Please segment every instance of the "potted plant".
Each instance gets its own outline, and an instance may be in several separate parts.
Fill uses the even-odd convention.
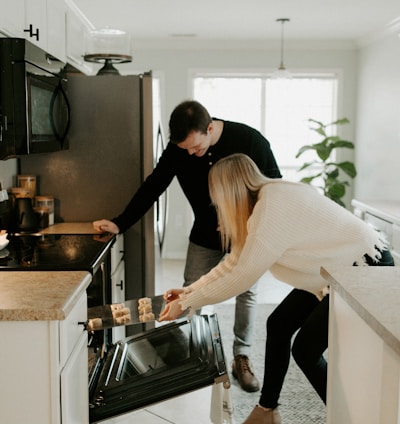
[[[299,172],[312,166],[317,166],[317,170],[315,174],[302,178],[301,181],[305,183],[320,182],[317,187],[321,189],[324,195],[341,205],[345,206],[344,202],[341,200],[346,192],[346,188],[349,184],[347,180],[342,180],[343,172],[350,178],[354,178],[357,173],[354,163],[349,161],[335,162],[331,157],[334,150],[343,148],[354,149],[354,143],[342,139],[336,135],[328,135],[326,130],[330,127],[349,123],[348,118],[342,118],[331,123],[325,124],[313,119],[308,120],[315,125],[309,128],[322,136],[322,140],[318,143],[302,146],[296,155],[296,158],[300,157],[303,153],[310,150],[314,150],[317,154],[318,158],[310,162],[305,162],[299,170]]]

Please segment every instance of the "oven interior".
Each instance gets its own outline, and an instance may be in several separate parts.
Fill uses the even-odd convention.
[[[118,342],[107,352],[99,369],[97,379],[93,379],[90,394],[90,421],[93,422],[127,412],[166,399],[219,382],[228,381],[228,377],[218,323],[217,316],[213,315],[195,315],[191,318],[167,324],[127,338]]]

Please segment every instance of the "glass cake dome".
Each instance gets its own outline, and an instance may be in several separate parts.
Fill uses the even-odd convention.
[[[87,33],[85,43],[85,51],[84,60],[88,62],[100,63],[104,63],[104,67],[99,70],[98,75],[105,74],[119,74],[118,70],[112,65],[114,64],[132,62],[130,35],[126,32],[121,30],[106,27],[106,28],[92,30]]]

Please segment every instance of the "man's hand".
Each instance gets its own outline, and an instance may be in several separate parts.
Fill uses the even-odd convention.
[[[109,220],[103,219],[101,220],[97,220],[92,223],[94,230],[102,233],[106,232],[114,234],[118,234],[120,230],[118,226],[113,222]]]

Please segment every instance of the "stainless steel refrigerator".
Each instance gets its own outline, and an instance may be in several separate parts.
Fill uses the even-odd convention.
[[[85,222],[103,218],[112,218],[122,211],[134,193],[153,169],[154,161],[153,152],[152,91],[152,79],[150,74],[123,76],[110,75],[92,76],[84,76],[80,74],[68,75],[68,97],[71,109],[71,123],[69,133],[69,149],[55,153],[21,156],[19,173],[36,175],[38,182],[38,194],[43,195],[53,195],[55,199],[55,222]],[[125,253],[126,297],[131,299],[154,294],[155,258],[154,215],[151,209],[143,219],[126,232],[124,237]]]

